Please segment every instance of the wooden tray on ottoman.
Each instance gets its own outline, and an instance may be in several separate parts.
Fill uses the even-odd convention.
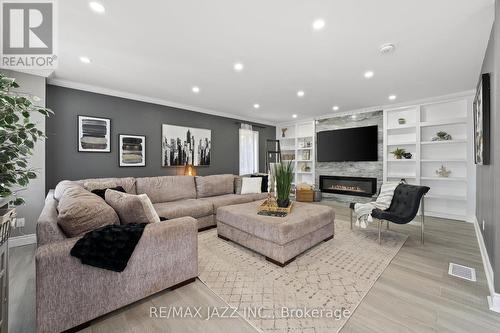
[[[266,199],[259,207],[258,212],[266,211],[271,212],[280,213],[284,213],[289,214],[291,211],[293,204],[292,200],[291,202],[290,200],[289,206],[285,208],[279,207],[276,205],[268,205],[268,200],[270,199]]]

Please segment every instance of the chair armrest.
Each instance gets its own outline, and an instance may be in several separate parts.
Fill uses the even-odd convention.
[[[48,332],[63,331],[83,323],[160,291],[197,276],[198,270],[197,221],[190,216],[161,222],[148,224],[129,261],[125,270],[120,273],[82,264],[80,260],[70,255],[70,250],[79,238],[75,238],[52,242],[38,247],[36,251],[36,288],[37,332]]]

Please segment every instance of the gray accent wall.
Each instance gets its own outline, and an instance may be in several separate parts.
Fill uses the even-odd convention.
[[[347,115],[318,120],[316,122],[316,132],[339,129],[361,127],[378,125],[378,161],[368,162],[317,162],[315,170],[316,178],[316,187],[319,188],[319,175],[326,175],[364,177],[377,178],[377,188],[379,189],[382,183],[383,177],[383,111],[376,111],[372,112],[357,113],[354,118],[353,115]],[[341,195],[337,194],[323,193],[323,198],[345,203],[350,202],[367,202],[373,199],[367,198],[356,196]]]
[[[139,177],[183,174],[183,167],[161,167],[161,126],[167,124],[212,129],[212,139],[211,166],[196,168],[199,175],[230,173],[239,174],[239,127],[238,120],[138,101],[89,92],[51,85],[47,85],[47,107],[53,109],[55,115],[48,119],[46,125],[48,137],[46,147],[46,190],[53,188],[60,181],[66,179],[72,180],[97,177]],[[111,118],[111,153],[77,152],[77,115]],[[118,154],[118,134],[146,135],[146,167],[119,167]],[[260,127],[254,127],[259,133],[260,169],[265,171],[265,139],[275,139],[275,126],[249,123]]]
[[[490,123],[491,139],[491,146],[490,165],[477,166],[476,173],[476,179],[477,183],[476,192],[476,216],[478,220],[480,229],[484,220],[483,236],[489,257],[494,273],[495,291],[500,293],[500,166],[500,142],[498,142],[500,127],[499,107],[500,95],[499,83],[500,73],[500,1],[496,0],[495,21],[492,29],[488,46],[482,66],[481,73],[490,73],[491,95],[491,119]]]

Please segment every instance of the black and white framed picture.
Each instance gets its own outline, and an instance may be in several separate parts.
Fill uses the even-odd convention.
[[[486,73],[481,75],[481,78],[478,84],[473,104],[474,130],[474,148],[475,164],[482,165],[488,165],[490,158],[490,75]]]
[[[78,116],[78,152],[110,152],[111,150],[110,134],[111,130],[111,120],[107,118],[101,118],[86,116]]]
[[[131,135],[119,134],[119,167],[141,167],[146,165],[146,136]]]
[[[211,149],[211,130],[196,128],[162,124],[162,167],[187,165],[190,164],[196,166],[206,166],[210,165]]]

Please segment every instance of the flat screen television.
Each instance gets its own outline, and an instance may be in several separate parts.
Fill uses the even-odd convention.
[[[333,162],[356,161],[378,161],[378,126],[373,126],[361,127],[317,132],[317,162]]]

